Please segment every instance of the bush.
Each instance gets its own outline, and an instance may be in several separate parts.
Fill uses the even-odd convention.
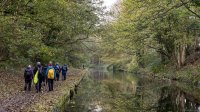
[[[158,73],[166,71],[165,70],[165,65],[161,63],[157,64],[158,63],[154,63],[153,65],[152,63],[151,70],[153,73]]]

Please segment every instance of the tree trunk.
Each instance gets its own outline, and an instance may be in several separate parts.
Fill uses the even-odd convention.
[[[180,58],[181,66],[185,65],[186,53],[186,45],[181,45],[180,52]]]
[[[175,50],[175,54],[177,62],[177,67],[178,69],[181,68],[184,64],[185,66],[186,52],[186,45],[182,44],[184,45],[179,45],[176,51]]]
[[[176,53],[177,61],[177,68],[179,69],[181,67],[180,58],[180,53],[178,52]]]
[[[178,99],[179,101],[178,108],[178,112],[185,112],[185,96],[183,92],[178,93],[180,94]]]

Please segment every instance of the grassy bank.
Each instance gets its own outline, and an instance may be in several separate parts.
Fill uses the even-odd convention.
[[[143,74],[150,77],[154,78],[158,78],[164,80],[171,80],[183,82],[195,84],[197,84],[199,80],[200,82],[200,75],[199,77],[200,71],[200,66],[197,62],[196,64],[192,64],[188,65],[185,66],[180,69],[176,69],[176,68],[167,66],[163,68],[164,67],[160,68],[156,68],[159,69],[155,71],[154,69],[145,68],[141,68],[137,71],[141,74]]]
[[[63,110],[63,106],[69,97],[70,93],[70,90],[74,91],[74,87],[79,83],[86,71],[78,69],[70,69],[69,73],[67,77],[66,81],[58,81],[54,82],[54,91],[50,92],[48,92],[48,86],[43,86],[42,88],[42,92],[40,93],[36,93],[34,86],[32,86],[32,91],[28,92],[23,91],[24,81],[22,72],[19,72],[16,74],[9,73],[5,71],[1,71],[0,80],[0,93],[1,91],[0,98],[0,111],[18,111],[27,112],[34,111],[41,112],[58,111]]]
[[[173,63],[164,65],[159,62],[150,63],[148,64],[143,68],[135,67],[136,66],[131,66],[127,67],[128,63],[129,62],[125,62],[123,63],[117,62],[109,64],[108,64],[107,68],[108,70],[121,71],[129,72],[136,73],[134,72],[142,74],[151,78],[158,78],[164,80],[174,80],[188,83],[197,84],[199,80],[200,82],[200,60],[197,60],[193,63],[189,63],[181,68],[179,69],[177,69]]]

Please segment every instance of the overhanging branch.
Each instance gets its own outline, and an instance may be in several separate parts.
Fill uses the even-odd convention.
[[[183,4],[186,9],[192,13],[199,18],[200,18],[200,15],[199,15],[195,12],[191,10],[189,6],[186,4],[184,4],[183,0],[180,0]]]
[[[156,50],[156,52],[160,52],[159,53],[164,55],[169,58],[171,57],[164,51],[158,48],[148,45],[147,44],[148,47]]]

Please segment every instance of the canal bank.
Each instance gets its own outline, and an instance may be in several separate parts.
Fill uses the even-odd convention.
[[[60,93],[61,97],[57,100],[59,101],[56,103],[54,104],[57,104],[53,107],[52,111],[55,112],[63,112],[65,109],[66,105],[68,105],[70,101],[74,96],[77,92],[77,89],[80,83],[84,76],[87,72],[87,70],[82,70],[84,71],[79,71],[79,73],[74,74],[76,77],[77,75],[77,77],[71,80],[67,83],[66,83],[62,89],[61,94]]]
[[[44,93],[44,94],[40,96],[39,100],[37,102],[39,103],[36,103],[30,107],[28,111],[30,111],[34,109],[34,111],[42,112],[46,111],[47,112],[51,111],[54,112],[63,112],[65,107],[65,105],[67,105],[70,99],[70,97],[72,97],[76,90],[76,88],[84,76],[87,72],[87,70],[82,70],[74,69],[76,70],[71,70],[71,72],[67,77],[66,81],[59,81],[62,83],[59,83],[57,89],[56,86],[53,92]]]
[[[183,68],[178,70],[176,69],[165,69],[164,71],[156,73],[151,70],[143,68],[138,70],[136,73],[143,75],[149,78],[155,79],[156,77],[156,79],[166,81],[166,80],[175,81],[183,83],[192,84],[198,86],[199,86],[200,82],[200,75],[199,77],[200,71],[200,65],[196,66],[187,66]]]
[[[0,81],[0,93],[2,93],[0,99],[0,112],[11,112],[9,111],[16,112],[47,112],[51,111],[58,112],[63,111],[63,109],[64,105],[68,103],[70,95],[70,90],[72,94],[79,83],[83,77],[87,72],[87,70],[79,69],[72,69],[71,67],[67,75],[67,79],[64,81],[60,80],[58,81],[54,81],[54,91],[49,92],[48,90],[48,86],[47,85],[43,85],[42,87],[42,91],[40,93],[36,93],[34,84],[32,86],[31,91],[25,91],[23,90],[24,82],[23,75],[20,74],[22,73],[16,74],[2,74],[7,72],[1,70]]]

